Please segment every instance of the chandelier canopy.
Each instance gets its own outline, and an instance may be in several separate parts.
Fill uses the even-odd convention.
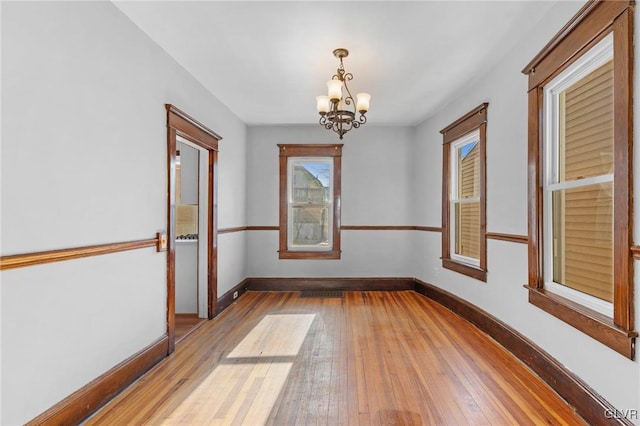
[[[357,93],[357,101],[354,101],[346,82],[353,80],[353,75],[344,71],[343,58],[347,57],[349,53],[347,49],[342,48],[338,48],[333,51],[334,56],[339,59],[340,63],[336,73],[327,83],[328,92],[328,96],[317,96],[317,109],[320,116],[319,123],[327,129],[332,130],[338,134],[340,139],[343,139],[344,134],[353,128],[357,128],[366,123],[366,113],[369,109],[370,99],[370,94],[366,93]],[[360,114],[356,120],[356,110]]]

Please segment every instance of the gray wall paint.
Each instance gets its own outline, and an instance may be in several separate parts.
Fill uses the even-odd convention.
[[[28,3],[24,2],[2,2],[2,255],[150,238],[159,230],[166,229],[166,102],[176,105],[224,137],[220,144],[219,191],[219,225],[229,226],[245,222],[244,176],[245,172],[246,126],[126,17],[109,2]],[[29,420],[166,333],[166,255],[150,248],[141,250],[2,272],[2,424],[19,424]],[[226,240],[220,243],[219,294],[244,278],[245,245],[241,242],[228,245]]]
[[[342,225],[411,225],[409,205],[411,186],[407,172],[411,161],[412,132],[410,128],[364,126],[346,135],[342,142],[337,135],[317,125],[309,126],[256,126],[249,129],[247,166],[248,174],[248,225],[279,225],[279,154],[277,144],[286,143],[344,143],[342,158]],[[247,272],[249,276],[274,277],[351,277],[406,276],[409,268],[408,260],[411,250],[408,231],[341,231],[342,256],[340,260],[315,261],[311,260],[279,260],[278,253],[278,231],[253,231],[248,233],[248,255]]]
[[[442,137],[439,130],[481,103],[489,101],[487,133],[487,231],[527,235],[527,77],[520,73],[521,69],[572,16],[581,7],[581,3],[568,2],[556,5],[538,24],[537,31],[504,57],[488,74],[479,76],[436,115],[416,127],[414,151],[413,181],[426,183],[421,195],[415,199],[413,211],[417,223],[434,226],[441,225]],[[412,264],[415,276],[455,294],[487,311],[528,337],[579,376],[619,409],[640,409],[640,369],[638,361],[631,361],[561,321],[528,303],[527,291],[522,287],[528,280],[527,245],[500,241],[488,240],[488,279],[486,284],[440,267],[441,237],[439,233],[422,233],[416,236],[416,247]],[[640,174],[640,163],[636,161],[635,177]],[[636,126],[636,155],[639,140]],[[636,308],[640,305],[636,291]],[[640,212],[636,209],[636,225]],[[636,184],[636,199],[640,187]],[[636,62],[636,88],[638,83]],[[636,123],[639,111],[636,106]]]

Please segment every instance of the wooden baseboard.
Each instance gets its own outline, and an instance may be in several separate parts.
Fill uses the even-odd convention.
[[[591,425],[633,425],[630,421],[623,419],[607,418],[606,413],[614,413],[618,412],[612,405],[542,349],[507,325],[480,308],[444,290],[420,280],[415,279],[415,291],[439,303],[468,321],[495,340],[530,368],[563,398]]]
[[[30,425],[67,425],[78,424],[92,414],[154,366],[168,354],[168,336],[164,336],[139,352],[133,355],[58,403],[26,424]]]
[[[219,298],[217,300],[217,308],[215,314],[215,316],[219,315],[239,298],[247,291],[247,285],[248,279],[245,279],[235,286]],[[233,293],[237,291],[239,296],[235,299],[233,297]]]
[[[314,290],[375,291],[391,291],[414,290],[415,286],[413,278],[399,278],[392,277],[388,278],[247,278],[247,290],[260,291],[291,291]]]

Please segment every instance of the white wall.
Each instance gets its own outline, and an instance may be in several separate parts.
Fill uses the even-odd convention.
[[[224,137],[220,144],[218,209],[220,226],[245,225],[244,187],[246,138],[245,125],[109,2],[2,2],[2,255],[151,238],[156,231],[166,229],[166,102],[176,105]],[[19,424],[27,421],[166,333],[166,254],[147,249],[2,272],[2,424]],[[245,241],[229,243],[221,235],[219,267],[220,288],[230,288],[244,278]]]
[[[413,210],[415,222],[420,225],[437,226],[441,225],[442,137],[438,131],[481,103],[489,101],[487,133],[487,231],[492,232],[527,235],[527,78],[520,71],[546,43],[582,6],[582,2],[564,2],[556,5],[539,23],[535,32],[527,36],[525,41],[511,51],[487,75],[480,75],[438,112],[416,128],[412,174],[417,185],[425,185],[421,197],[416,197]],[[455,294],[487,311],[517,330],[542,348],[589,384],[597,392],[619,409],[640,409],[640,369],[638,361],[631,361],[561,321],[528,303],[527,291],[522,287],[527,281],[527,245],[488,239],[488,282],[483,283],[440,267],[441,237],[439,233],[422,233],[414,237],[416,248],[413,261],[415,276]],[[640,162],[635,161],[636,198],[640,195],[638,181]],[[640,139],[636,125],[636,161]],[[638,65],[636,53],[636,87],[640,87],[637,76]],[[640,219],[636,208],[636,226]],[[636,307],[640,306],[636,289]],[[636,105],[636,122],[640,116]]]
[[[279,222],[279,153],[277,144],[344,143],[342,158],[342,225],[412,225],[408,199],[412,197],[410,177],[407,172],[411,161],[412,129],[404,127],[378,127],[366,125],[345,135],[341,142],[337,135],[317,125],[304,126],[255,126],[249,128],[247,165],[248,225],[278,226]],[[279,260],[278,253],[278,231],[248,231],[247,276],[272,277],[362,277],[407,276],[410,247],[408,240],[411,231],[354,231],[346,230],[341,233],[342,256],[341,260]]]

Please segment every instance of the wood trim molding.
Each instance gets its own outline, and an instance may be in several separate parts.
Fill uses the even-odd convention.
[[[240,226],[242,227],[221,228],[220,227],[217,231],[218,235],[237,232],[246,231],[248,227],[244,226]]]
[[[441,232],[441,227],[405,225],[343,225],[339,228],[342,230],[368,230],[372,231],[389,230],[414,230],[432,232]],[[222,234],[245,231],[279,231],[279,226],[244,226],[242,227],[222,228],[218,230],[218,235]]]
[[[580,52],[585,50],[596,41],[603,37],[611,28],[611,23],[628,8],[633,7],[634,1],[618,1],[590,0],[533,59],[525,67],[522,72],[529,76],[528,90],[532,90],[565,68],[578,57]]]
[[[340,230],[396,230],[394,231],[401,230],[415,230],[416,228],[415,226],[405,225],[342,225]]]
[[[530,368],[572,406],[590,425],[633,425],[630,421],[625,419],[607,418],[604,413],[613,413],[617,412],[614,407],[579,378],[568,370],[541,348],[507,325],[480,308],[455,295],[428,283],[415,279],[415,291],[437,302],[468,321],[494,339]]]
[[[640,246],[636,245],[632,245],[634,246],[631,246],[631,252],[634,259],[640,260]]]
[[[441,227],[423,226],[415,226],[415,229],[419,231],[434,232],[442,232],[442,228]]]
[[[503,233],[499,233],[487,232],[486,234],[486,238],[491,239],[519,243],[528,244],[528,237],[524,235],[508,234]]]
[[[77,424],[81,422],[140,377],[166,356],[168,352],[168,337],[165,335],[154,343],[120,363],[99,377],[67,397],[27,423],[28,426],[51,424],[66,425]]]
[[[157,234],[156,238],[150,239],[105,244],[54,250],[39,252],[4,256],[0,257],[0,270],[5,270],[26,267],[69,260],[101,255],[138,249],[148,247],[158,246],[161,237]]]
[[[615,325],[612,319],[567,299],[549,292],[544,289],[525,286],[529,291],[529,302],[541,309],[565,322],[630,359],[634,359],[635,353],[635,340],[638,332],[625,330]]]
[[[247,291],[247,287],[248,279],[245,279],[228,291],[218,299],[217,307],[216,312],[216,316],[221,313],[230,306],[243,295]],[[233,295],[237,290],[238,296],[234,300]]]
[[[249,231],[279,231],[279,226],[248,226],[245,228]]]
[[[246,279],[246,290],[255,291],[291,291],[314,290],[377,291],[392,291],[413,290],[415,286],[413,278],[396,277],[382,278],[259,278],[255,277]]]
[[[176,190],[177,136],[182,137],[208,151],[208,162],[207,191],[208,195],[207,228],[207,318],[212,319],[216,310],[217,298],[217,216],[218,143],[222,138],[204,125],[171,104],[165,104],[167,132],[167,189],[168,193],[167,204],[168,253],[167,258],[167,332],[169,345],[168,353],[172,353],[175,348],[175,275],[176,203]]]
[[[488,107],[489,103],[483,103],[444,128],[439,132],[443,135],[442,178],[442,207],[441,258],[443,267],[485,282],[487,269],[486,216],[486,134]],[[478,266],[471,266],[457,260],[452,254],[452,248],[451,233],[454,228],[451,222],[451,189],[452,182],[451,175],[451,157],[456,141],[476,130],[479,132],[478,143],[479,167],[478,185],[479,189],[479,241]]]
[[[333,260],[341,258],[341,169],[343,144],[277,144],[279,151],[279,244],[278,249],[279,259],[298,259]],[[332,191],[332,206],[330,214],[332,215],[331,226],[331,246],[326,251],[312,250],[290,250],[288,245],[289,219],[289,188],[288,184],[289,178],[289,159],[293,157],[331,157],[333,162]]]

